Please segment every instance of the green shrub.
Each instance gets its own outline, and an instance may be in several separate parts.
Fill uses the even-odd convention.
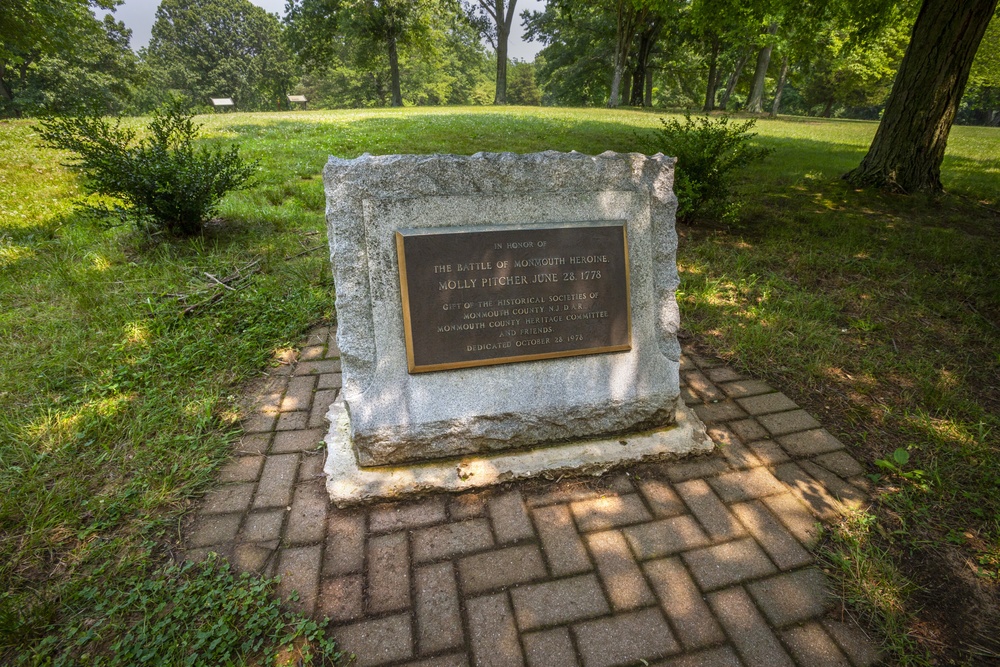
[[[685,222],[714,215],[727,219],[733,216],[737,209],[731,197],[734,171],[766,157],[772,150],[751,145],[751,140],[757,134],[749,132],[755,124],[755,119],[731,124],[729,116],[723,116],[714,121],[708,117],[693,118],[686,112],[684,121],[661,119],[663,127],[655,132],[656,150],[677,158],[674,187],[678,200],[678,220]]]
[[[195,147],[193,143],[199,128],[192,118],[175,103],[162,108],[154,113],[144,136],[140,138],[135,130],[123,126],[121,117],[113,121],[99,116],[81,116],[53,118],[42,122],[40,134],[49,146],[78,154],[77,161],[69,165],[83,172],[85,189],[90,193],[103,196],[98,203],[81,203],[82,207],[102,218],[116,218],[153,231],[163,231],[172,236],[186,236],[198,233],[214,212],[221,199],[228,191],[247,188],[257,163],[247,163],[240,157],[238,147],[223,148]]]

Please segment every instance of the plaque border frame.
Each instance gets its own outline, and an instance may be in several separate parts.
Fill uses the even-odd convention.
[[[403,322],[408,371],[411,374],[542,360],[628,351],[632,350],[631,272],[628,243],[627,220],[594,220],[577,222],[509,225],[479,225],[460,227],[399,229],[394,232],[400,282]],[[471,361],[449,362],[417,366],[414,357],[410,308],[404,242],[405,236],[440,235],[460,233],[499,231],[529,231],[586,227],[612,227],[621,225],[624,256],[624,265],[627,324],[627,342],[621,345],[585,348],[552,352],[489,358]]]

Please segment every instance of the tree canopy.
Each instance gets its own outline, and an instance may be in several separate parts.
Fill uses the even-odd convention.
[[[491,98],[489,75],[490,62],[479,36],[479,30],[457,0],[434,0],[378,2],[371,0],[289,0],[284,21],[287,29],[287,41],[292,47],[303,74],[300,86],[314,97],[336,106],[352,106],[420,104],[486,103]]]
[[[121,23],[110,18],[98,19],[94,11],[112,11],[122,0],[10,0],[0,12],[0,110],[7,115],[59,113],[88,109],[110,112],[120,111],[128,104],[141,78],[136,57],[129,48],[130,31]]]
[[[129,47],[130,33],[119,21],[101,14],[112,11],[122,0],[9,0],[13,11],[0,12],[0,113],[5,115],[63,113],[81,110],[145,112],[176,96],[201,107],[212,97],[232,97],[241,111],[285,108],[288,93],[306,94],[312,107],[514,103],[629,106],[781,113],[876,119],[883,115],[910,39],[922,0],[601,0],[587,3],[547,0],[540,10],[520,12],[525,38],[543,46],[534,63],[509,61],[507,42],[516,32],[517,0],[288,0],[280,19],[246,0],[161,0],[149,46],[137,54]],[[956,122],[1000,125],[1000,27],[986,30],[953,115]],[[961,13],[951,13],[945,23],[954,23]]]
[[[279,19],[246,0],[162,0],[157,10],[150,43],[144,55],[157,76],[157,88],[163,95],[178,94],[194,104],[208,104],[210,97],[228,97],[234,100],[238,108],[249,110],[282,108],[293,77],[292,61],[285,47]]]

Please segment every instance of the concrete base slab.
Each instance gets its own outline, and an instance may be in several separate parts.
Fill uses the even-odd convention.
[[[510,453],[488,456],[473,456],[396,466],[360,467],[350,440],[350,421],[343,398],[339,398],[331,405],[328,416],[331,426],[326,438],[327,458],[324,470],[327,476],[327,488],[332,501],[339,507],[376,500],[390,500],[426,492],[467,490],[545,474],[554,475],[571,472],[599,475],[612,468],[623,464],[711,452],[714,445],[706,433],[704,425],[692,410],[679,401],[676,413],[676,425],[663,429],[608,438],[577,441]]]

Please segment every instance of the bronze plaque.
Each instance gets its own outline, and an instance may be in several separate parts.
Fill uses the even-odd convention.
[[[402,230],[396,233],[408,366],[410,373],[628,350],[632,349],[628,255],[625,223],[615,221],[578,223],[546,227],[451,228],[447,230]]]

